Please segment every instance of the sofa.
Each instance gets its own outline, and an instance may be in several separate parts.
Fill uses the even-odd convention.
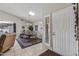
[[[14,44],[16,36],[16,34],[14,33],[9,33],[1,35],[0,40],[0,54],[4,53],[6,51],[11,48]]]

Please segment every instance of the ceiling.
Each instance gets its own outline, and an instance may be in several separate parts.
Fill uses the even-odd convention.
[[[8,13],[16,16],[22,18],[20,19],[24,19],[32,22],[37,21],[42,19],[44,15],[46,15],[52,12],[54,12],[60,9],[70,6],[72,4],[66,3],[0,3],[0,10]],[[29,11],[31,11],[35,13],[35,16],[29,16],[28,12],[29,14]]]

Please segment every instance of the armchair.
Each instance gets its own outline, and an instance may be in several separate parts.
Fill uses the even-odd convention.
[[[11,48],[14,44],[16,35],[15,33],[7,33],[9,34],[5,34],[1,35],[0,40],[0,54]]]

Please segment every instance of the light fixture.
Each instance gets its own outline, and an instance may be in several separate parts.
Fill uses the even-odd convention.
[[[39,23],[42,24],[42,21]]]
[[[0,21],[0,23],[12,23],[14,22],[6,21]]]
[[[36,14],[34,12],[30,11],[29,14],[30,16],[34,16]]]

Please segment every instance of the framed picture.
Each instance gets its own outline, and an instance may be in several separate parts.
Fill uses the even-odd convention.
[[[38,25],[35,25],[35,31],[38,31]]]

